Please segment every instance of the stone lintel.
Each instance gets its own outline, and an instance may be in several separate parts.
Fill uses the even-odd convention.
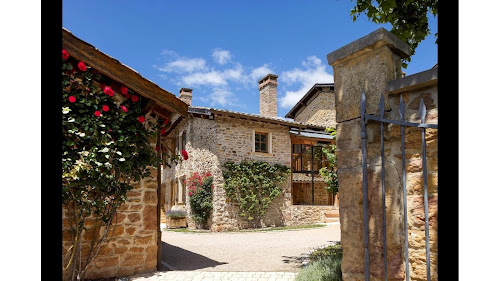
[[[438,67],[434,68],[408,76],[390,81],[387,84],[387,90],[389,94],[395,94],[403,92],[410,91],[426,87],[432,86],[437,84],[438,76]]]
[[[394,52],[402,58],[407,57],[411,54],[411,50],[410,46],[402,41],[393,34],[388,31],[384,28],[379,28],[373,32],[336,50],[328,54],[327,57],[328,63],[332,66],[338,62],[345,59],[350,56],[359,52],[365,49],[372,47],[377,43],[381,42],[383,46],[386,45]]]

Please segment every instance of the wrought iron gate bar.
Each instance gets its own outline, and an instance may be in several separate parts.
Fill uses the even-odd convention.
[[[438,129],[438,125],[436,124],[415,123],[409,122],[402,120],[391,120],[368,114],[365,114],[365,120],[372,120],[381,122],[394,124],[403,126],[412,127],[427,128]]]
[[[427,280],[429,281],[431,280],[430,263],[430,259],[429,236],[429,230],[428,207],[428,199],[427,176],[427,170],[426,151],[425,128],[422,128],[422,167],[422,171],[424,186],[424,201],[425,223],[426,250],[426,258]],[[424,123],[426,114],[426,108],[422,98],[420,104],[419,112],[420,114],[421,122]]]
[[[369,244],[368,219],[368,213],[367,211],[368,207],[367,184],[367,168],[366,137],[366,129],[365,125],[366,121],[365,117],[366,105],[366,99],[364,91],[362,91],[361,96],[361,127],[362,149],[362,162],[363,184],[363,208],[364,230],[364,261],[365,281],[369,281],[370,277],[369,250],[368,248]]]
[[[410,281],[409,272],[409,266],[408,243],[408,230],[407,207],[407,201],[406,178],[406,173],[405,142],[405,130],[404,132],[405,127],[403,124],[401,127],[401,140],[402,162],[402,178],[403,192],[404,214],[404,218],[405,240],[405,265],[406,281]],[[400,97],[399,112],[401,121],[404,121],[404,107],[402,95]]]
[[[404,233],[405,243],[404,247],[405,261],[405,280],[410,281],[408,245],[408,223],[406,173],[405,134],[405,127],[414,127],[421,128],[422,136],[422,172],[424,187],[425,238],[426,240],[426,258],[427,280],[431,281],[430,261],[429,226],[428,201],[427,169],[425,129],[438,129],[438,124],[425,124],[426,108],[422,98],[420,101],[420,106],[419,111],[420,123],[408,122],[404,120],[405,108],[401,94],[398,111],[399,113],[399,120],[392,120],[384,118],[385,107],[384,94],[381,95],[379,103],[379,116],[371,115],[366,113],[366,97],[364,91],[361,92],[361,128],[362,150],[363,196],[364,241],[364,259],[365,281],[370,280],[369,239],[368,216],[368,208],[367,165],[367,141],[366,124],[371,120],[380,122],[380,143],[382,199],[382,233],[383,247],[384,269],[384,280],[388,281],[388,265],[386,223],[386,204],[385,173],[384,132],[384,123],[400,125],[401,143],[402,173],[402,184],[404,219]]]
[[[385,188],[385,177],[384,154],[384,123],[380,121],[381,143],[381,168],[382,172],[381,176],[382,190],[382,224],[383,246],[384,268],[384,280],[387,281],[388,277],[387,266],[388,259],[387,254],[386,229],[386,211]],[[380,118],[384,118],[383,117],[385,110],[384,96],[382,92],[380,99],[379,106]]]

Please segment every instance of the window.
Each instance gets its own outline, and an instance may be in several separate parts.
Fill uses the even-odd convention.
[[[182,138],[181,149],[184,150],[185,150],[186,142],[186,133],[184,130],[182,134]]]
[[[267,153],[268,151],[268,133],[265,133],[255,132],[255,152],[260,152]]]

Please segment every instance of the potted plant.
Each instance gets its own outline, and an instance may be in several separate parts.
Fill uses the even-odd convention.
[[[170,210],[165,213],[166,217],[166,226],[169,228],[178,228],[185,227],[187,226],[186,219],[187,214],[186,211],[182,210]]]

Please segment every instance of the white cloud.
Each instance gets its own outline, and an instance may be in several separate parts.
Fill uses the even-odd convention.
[[[218,86],[216,85],[227,85],[227,81],[223,78],[220,72],[216,71],[212,71],[208,72],[198,72],[185,76],[181,78],[184,84],[188,86],[197,85],[205,85],[205,84]]]
[[[173,57],[179,57],[179,56],[176,52],[172,50],[165,49],[163,50],[162,50],[160,54],[163,55]]]
[[[257,68],[252,69],[250,76],[250,79],[252,83],[257,83],[259,79],[263,78],[266,75],[274,72],[267,66],[269,65],[265,64],[264,65]]]
[[[290,85],[298,83],[300,84],[299,89],[295,91],[286,91],[284,96],[278,98],[279,106],[283,108],[291,108],[301,99],[314,84],[319,83],[333,83],[333,73],[327,73],[327,64],[322,64],[321,60],[315,56],[311,56],[301,63],[304,68],[300,69],[296,68],[292,70],[286,71],[281,74],[281,82]]]
[[[216,48],[218,49],[214,49],[212,54],[213,58],[217,63],[222,65],[225,64],[230,61],[231,57],[231,55],[229,51],[220,49]]]
[[[187,86],[198,85],[219,86],[228,84],[228,80],[233,81],[237,81],[243,79],[243,68],[240,63],[235,65],[237,66],[233,69],[226,69],[222,71],[214,70],[207,72],[196,72],[185,76],[181,78],[182,80]]]
[[[170,62],[166,64],[162,67],[155,67],[159,70],[165,72],[186,73],[186,72],[190,73],[194,71],[198,71],[207,69],[205,60],[201,58],[181,58],[174,61]]]
[[[228,106],[228,105],[232,106],[236,105],[236,101],[235,97],[233,93],[227,89],[223,88],[218,88],[218,87],[213,89],[213,91],[209,97],[211,101],[211,106],[219,105],[224,106]]]

